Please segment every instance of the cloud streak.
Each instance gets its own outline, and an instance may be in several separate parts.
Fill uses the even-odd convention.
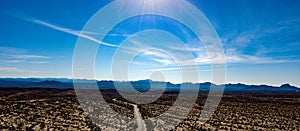
[[[47,59],[51,58],[51,57],[39,55],[34,55],[20,54],[7,54],[9,55],[6,54],[7,57],[19,59]]]
[[[25,73],[39,73],[43,71],[39,71],[25,70],[13,67],[0,67],[0,72],[10,72]]]
[[[222,37],[222,41],[226,53],[234,53],[237,55],[241,55],[242,58],[245,55],[251,55],[254,57],[258,57],[262,58],[278,60],[278,59],[268,54],[277,53],[277,56],[284,52],[293,52],[297,51],[299,44],[298,40],[294,39],[294,34],[299,34],[299,19],[291,19],[289,20],[280,21],[271,26],[265,27],[258,27],[240,32],[232,33],[226,35]],[[233,49],[236,52],[232,52]]]
[[[28,54],[28,51],[24,49],[15,48],[9,47],[0,47],[0,62],[1,64],[12,63],[25,63],[38,64],[42,64],[47,63],[49,62],[43,60],[47,59],[49,59],[52,57],[42,55],[38,55]]]
[[[117,45],[111,44],[97,40],[97,39],[88,35],[72,29],[62,27],[48,23],[37,19],[32,19],[34,20],[27,20],[29,21],[37,24],[42,25],[46,27],[52,28],[52,29],[63,32],[79,37],[87,39],[97,43],[103,45],[114,47],[118,46]]]
[[[17,48],[9,47],[0,47],[0,52],[3,53],[12,53],[10,54],[15,53],[23,53],[28,52],[26,50]]]
[[[117,47],[117,45],[108,43],[99,40],[89,35],[96,35],[99,33],[86,31],[75,30],[68,28],[67,28],[60,26],[49,23],[35,18],[26,16],[14,16],[17,18],[33,23],[46,27],[59,31],[75,36],[79,37],[95,42],[99,44],[108,46],[113,47]],[[113,36],[117,36],[117,34],[112,34]]]
[[[0,63],[25,63],[38,64],[44,64],[49,62],[46,61],[36,61],[22,60],[0,60]]]
[[[162,47],[162,49],[170,51],[169,54],[175,58],[177,63],[184,66],[197,65],[223,64],[224,60],[219,60],[218,57],[219,54],[215,53],[213,53],[209,56],[205,48],[201,46],[197,47],[192,47],[180,48],[176,46],[169,46],[167,47]],[[250,55],[241,53],[235,48],[230,48],[226,47],[228,48],[224,48],[225,57],[227,65],[228,64],[269,64],[276,63],[295,62],[299,62],[297,61],[279,58],[268,57],[264,56],[264,57],[257,55]],[[158,62],[162,65],[169,66],[164,68],[169,71],[169,68],[167,68],[171,65],[175,63],[175,61],[168,56],[162,53],[154,51],[146,51],[145,53],[144,51],[144,56],[148,57],[148,59]],[[252,33],[249,34],[245,33],[243,35],[239,35],[236,37],[240,36],[244,36],[242,38],[236,39],[230,42],[240,42],[239,48],[243,48],[245,45],[243,44],[248,44],[248,42],[250,42],[255,38]],[[136,41],[129,39],[132,44],[134,44],[133,48],[128,48],[134,52],[134,50],[140,50],[146,47],[152,48],[148,46],[150,45],[146,45],[141,42]],[[186,59],[184,58],[184,54],[189,53],[190,53],[192,52],[196,55],[195,58],[191,59],[192,58]],[[212,62],[212,57],[215,57],[215,61]],[[149,63],[145,62],[144,64],[146,65]],[[223,44],[227,44],[229,43],[225,43]]]

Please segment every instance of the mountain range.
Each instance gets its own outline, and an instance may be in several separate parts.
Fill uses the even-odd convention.
[[[284,84],[278,87],[274,86],[266,85],[249,85],[238,83],[239,84],[234,84],[216,85],[210,82],[200,83],[195,84],[191,83],[173,84],[169,82],[162,82],[154,81],[146,79],[147,80],[131,81],[97,81],[98,88],[103,90],[112,89],[128,90],[132,86],[137,90],[141,92],[145,92],[150,90],[180,90],[182,87],[186,90],[193,91],[197,89],[197,88],[201,91],[208,91],[211,87],[223,89],[221,88],[225,86],[224,91],[237,91],[235,92],[242,91],[276,91],[299,92],[300,88],[293,86],[289,84]],[[60,88],[64,89],[69,88],[74,88],[73,79],[63,78],[0,78],[0,88],[3,87],[34,88],[38,87],[43,88]],[[84,87],[87,87],[96,81],[95,80],[76,79],[75,82],[84,85]]]

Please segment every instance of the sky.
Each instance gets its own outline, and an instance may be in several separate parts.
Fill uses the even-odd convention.
[[[1,0],[0,5],[0,77],[37,77],[72,78],[72,66],[74,50],[78,37],[100,45],[95,61],[95,79],[102,80],[123,80],[117,76],[112,76],[112,70],[117,70],[129,61],[128,70],[128,76],[129,80],[151,79],[161,81],[169,81],[174,83],[189,82],[203,82],[212,81],[212,72],[210,60],[205,47],[192,30],[183,24],[171,18],[155,15],[149,15],[137,16],[124,20],[115,26],[102,40],[96,38],[105,35],[90,31],[81,31],[92,16],[99,10],[114,1],[106,0],[51,0],[46,1],[34,0],[25,1],[21,0]],[[277,86],[286,83],[300,87],[300,1],[288,0],[229,0],[225,1],[219,0],[186,0],[201,11],[211,23],[220,38],[226,59],[226,83],[264,84]],[[184,69],[188,69],[193,65],[197,66],[199,78],[189,77],[182,80],[178,65],[182,65]],[[134,59],[125,59],[132,55]]]

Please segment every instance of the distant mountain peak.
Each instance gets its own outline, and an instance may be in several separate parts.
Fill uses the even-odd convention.
[[[284,88],[298,88],[294,86],[293,86],[288,83],[284,84],[283,84],[279,87]]]

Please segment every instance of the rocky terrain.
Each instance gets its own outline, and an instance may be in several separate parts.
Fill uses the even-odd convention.
[[[100,123],[100,127],[87,116],[88,112],[84,111],[79,103],[74,90],[70,89],[33,88],[29,89],[19,88],[0,88],[0,129],[3,130],[93,130],[118,129],[118,124],[124,124],[124,121],[115,121],[119,118],[113,115],[101,115],[100,119],[105,119],[108,124],[104,126]],[[294,130],[300,130],[300,92],[289,93],[281,92],[257,93],[252,92],[244,93],[226,93],[222,99],[215,114],[206,123],[202,124],[198,121],[204,103],[206,99],[206,93],[200,93],[200,94],[194,107],[190,113],[174,130],[197,130],[201,129],[210,130]],[[137,105],[142,117],[145,121],[147,130],[158,130],[164,128],[157,126],[158,121],[151,121],[151,118],[158,116],[163,113],[171,107],[173,102],[177,96],[176,94],[164,94],[158,101],[148,104],[143,104]],[[109,104],[110,108],[128,118],[135,118],[134,113],[133,104],[123,99],[117,93],[110,91],[106,91],[105,99]],[[127,123],[132,126],[126,128],[128,130],[135,130],[138,128],[135,122]],[[94,107],[97,104],[101,111],[106,109],[99,103],[93,103]],[[174,116],[169,116],[174,121],[181,119]],[[113,99],[117,99],[115,102]]]

